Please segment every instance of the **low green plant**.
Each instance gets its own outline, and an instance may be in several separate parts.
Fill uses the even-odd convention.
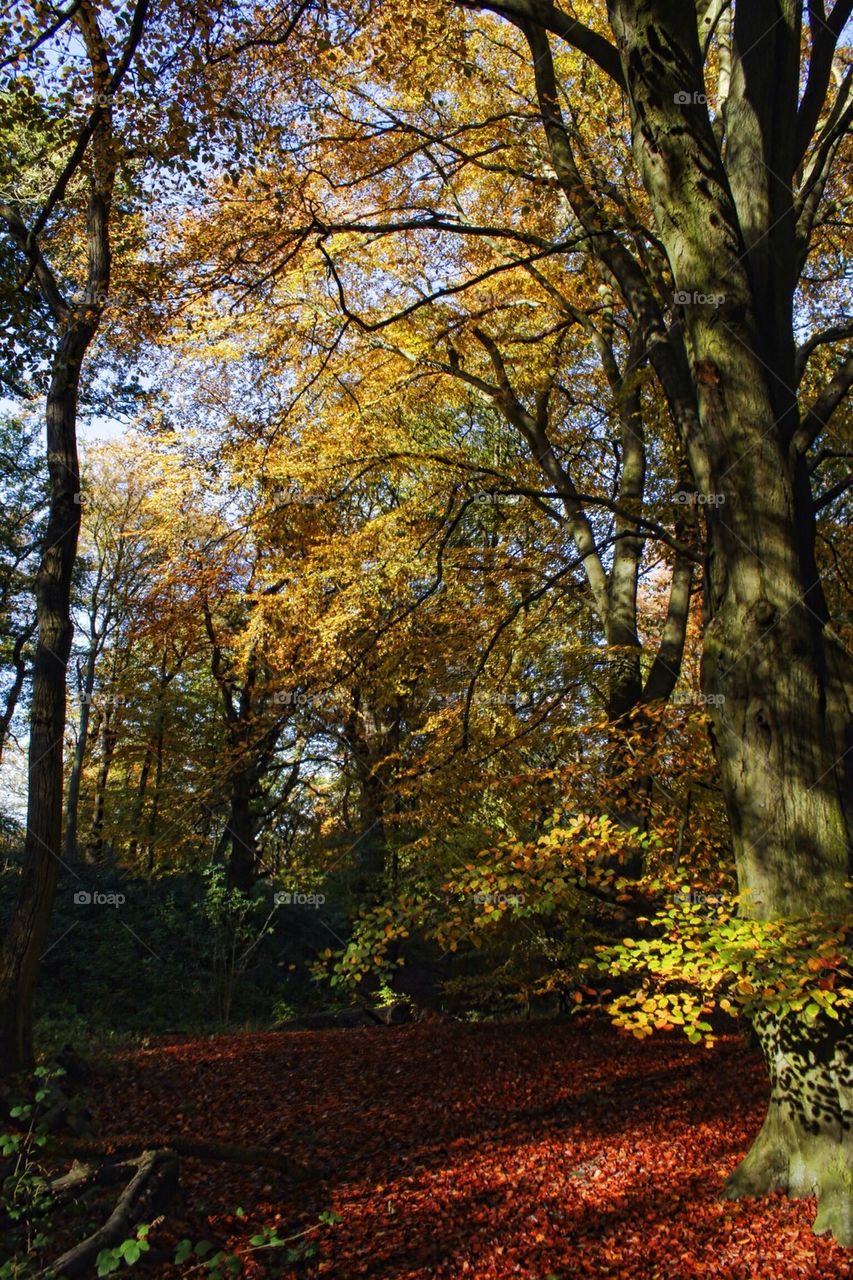
[[[333,1226],[341,1221],[341,1216],[328,1210],[319,1215],[316,1223],[298,1232],[285,1236],[280,1235],[277,1227],[264,1226],[249,1239],[247,1252],[253,1254],[268,1250],[284,1249],[283,1260],[286,1266],[310,1259],[316,1255],[318,1244],[311,1238],[323,1227]],[[195,1243],[186,1237],[177,1247],[174,1259],[176,1265],[193,1264],[183,1274],[204,1270],[210,1280],[223,1280],[242,1275],[244,1268],[243,1259],[237,1254],[228,1250],[219,1248],[210,1240],[202,1240]],[[244,1217],[244,1211],[238,1208],[235,1216]]]
[[[150,1248],[147,1237],[151,1226],[142,1223],[137,1229],[135,1235],[126,1239],[116,1247],[101,1250],[96,1258],[97,1277],[103,1277],[112,1274],[123,1265],[133,1266]]]
[[[40,1269],[39,1261],[52,1239],[50,1221],[55,1202],[44,1160],[51,1141],[44,1118],[58,1099],[58,1080],[66,1073],[60,1066],[48,1065],[35,1068],[36,1087],[31,1102],[20,1103],[10,1109],[9,1116],[18,1126],[0,1133],[0,1156],[11,1163],[0,1188],[0,1222],[3,1232],[3,1259],[0,1265],[0,1280],[21,1280],[36,1275]]]

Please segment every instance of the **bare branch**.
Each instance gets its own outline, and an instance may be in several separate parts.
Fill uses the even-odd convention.
[[[853,0],[837,0],[829,18],[825,17],[824,0],[809,0],[809,12],[812,41],[811,57],[806,85],[798,112],[795,157],[795,165],[799,165],[808,148],[825,105],[831,76],[834,53],[842,31],[853,10]]]
[[[843,324],[837,325],[815,333],[798,348],[795,361],[795,371],[796,383],[798,386],[802,378],[808,361],[813,352],[821,345],[836,342],[853,336],[853,320]]]

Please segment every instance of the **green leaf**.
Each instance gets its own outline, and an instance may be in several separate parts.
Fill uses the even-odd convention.
[[[99,1252],[96,1260],[97,1276],[101,1277],[109,1275],[118,1270],[120,1263],[119,1249],[104,1249]]]

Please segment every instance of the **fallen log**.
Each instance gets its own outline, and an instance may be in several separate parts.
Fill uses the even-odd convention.
[[[224,1143],[177,1136],[162,1138],[163,1145],[180,1156],[215,1162],[234,1163],[276,1170],[297,1183],[323,1176],[317,1171],[309,1170],[285,1154],[266,1148],[254,1146],[244,1147]],[[99,1142],[90,1140],[57,1141],[53,1149],[58,1153],[85,1160],[94,1157],[120,1157],[137,1153],[144,1146],[149,1148],[153,1145],[150,1139],[120,1137]]]
[[[95,1185],[104,1185],[125,1180],[135,1165],[133,1161],[101,1165],[95,1165],[76,1161],[67,1174],[50,1180],[50,1192],[56,1196],[87,1189]]]
[[[68,1280],[90,1273],[101,1250],[116,1246],[131,1235],[135,1227],[161,1212],[169,1203],[177,1190],[178,1180],[178,1155],[173,1149],[144,1150],[135,1162],[136,1172],[127,1184],[110,1216],[102,1227],[51,1264],[47,1274]]]

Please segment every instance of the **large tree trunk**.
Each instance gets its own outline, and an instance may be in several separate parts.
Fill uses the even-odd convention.
[[[836,744],[842,731],[830,711],[838,699],[832,667],[828,666],[819,625],[803,601],[804,592],[792,574],[784,590],[780,556],[771,555],[767,566],[775,566],[744,600],[730,589],[706,626],[703,660],[703,687],[712,694],[715,746],[730,823],[741,890],[749,890],[748,914],[761,920],[816,910],[839,915],[850,909],[850,896],[844,885],[850,873],[849,834]]]
[[[798,4],[738,3],[735,14],[732,90],[724,114],[727,136],[724,162],[704,102],[704,83],[694,7],[653,0],[610,0],[609,12],[630,97],[635,154],[683,304],[681,319],[700,425],[684,442],[708,517],[702,688],[711,695],[715,746],[746,914],[762,920],[820,912],[836,918],[850,912],[850,825],[844,797],[851,762],[838,754],[849,724],[853,671],[832,638],[814,554],[815,517],[802,450],[796,395],[792,307],[797,252],[792,193],[795,176],[800,33]],[[765,1127],[731,1184],[732,1194],[816,1193],[820,1201],[816,1226],[851,1244],[853,1096],[850,1027],[816,1029],[761,1013],[755,1022],[770,1065],[773,1093]]]
[[[768,490],[758,482],[753,503],[744,491],[736,496],[743,510],[752,506],[754,563],[761,558],[762,572],[750,575],[755,589],[747,590],[742,556],[728,546],[723,575],[713,561],[708,587],[712,615],[704,633],[703,686],[717,695],[712,703],[715,746],[732,833],[740,890],[748,894],[744,911],[755,919],[770,919],[822,911],[835,918],[850,910],[850,826],[838,743],[850,726],[849,669],[845,675],[816,612],[815,575],[801,582],[792,521],[785,521]],[[754,1146],[728,1183],[728,1195],[757,1195],[782,1190],[796,1197],[814,1195],[819,1199],[815,1231],[831,1231],[842,1244],[853,1244],[853,1020],[805,1025],[794,1013],[782,1018],[761,1012],[754,1021],[768,1064],[772,1089],[767,1118]],[[721,575],[725,585],[717,604],[715,588]],[[718,543],[729,542],[728,529],[718,534]],[[793,494],[784,494],[793,510]]]
[[[229,887],[247,893],[253,888],[256,875],[258,850],[255,817],[252,804],[251,783],[242,773],[232,779],[232,789],[229,820],[225,835],[230,845],[230,853],[227,868],[227,880]]]
[[[818,1212],[813,1229],[819,1234],[830,1231],[840,1244],[853,1247],[853,1139],[853,1019],[835,1021],[825,1017],[806,1026],[793,1013],[781,1018],[764,1012],[754,1022],[767,1063],[771,1082],[771,1095],[767,1115],[752,1148],[725,1185],[729,1198],[762,1195],[779,1190],[795,1197],[818,1197]]]
[[[87,52],[95,94],[106,94],[107,103],[94,111],[90,145],[90,189],[85,226],[87,273],[83,303],[70,307],[41,251],[38,238],[50,205],[33,231],[25,225],[16,207],[0,203],[0,213],[56,321],[59,335],[46,402],[46,440],[50,490],[48,523],[35,584],[38,637],[33,670],[33,694],[30,724],[27,824],[23,867],[18,897],[0,955],[0,1075],[31,1066],[33,1060],[32,996],[54,902],[62,839],[63,747],[66,713],[66,669],[72,642],[70,595],[80,524],[80,486],[76,436],[76,419],[82,362],[98,328],[110,282],[109,216],[118,160],[108,96],[120,85],[141,36],[145,5],[141,6],[128,34],[123,61],[111,77],[106,50],[95,12],[84,2],[75,11],[75,20]],[[63,184],[53,194],[54,202],[62,199]]]
[[[61,843],[63,738],[65,727],[65,671],[71,648],[70,590],[80,522],[79,484],[76,442],[77,392],[82,354],[88,342],[86,327],[72,320],[59,342],[47,402],[47,448],[51,487],[51,503],[43,553],[36,577],[38,638],[33,671],[33,692],[30,727],[27,821],[23,869],[18,898],[0,954],[0,1075],[20,1070],[33,1064],[32,996],[41,955],[47,935],[55,893]]]

